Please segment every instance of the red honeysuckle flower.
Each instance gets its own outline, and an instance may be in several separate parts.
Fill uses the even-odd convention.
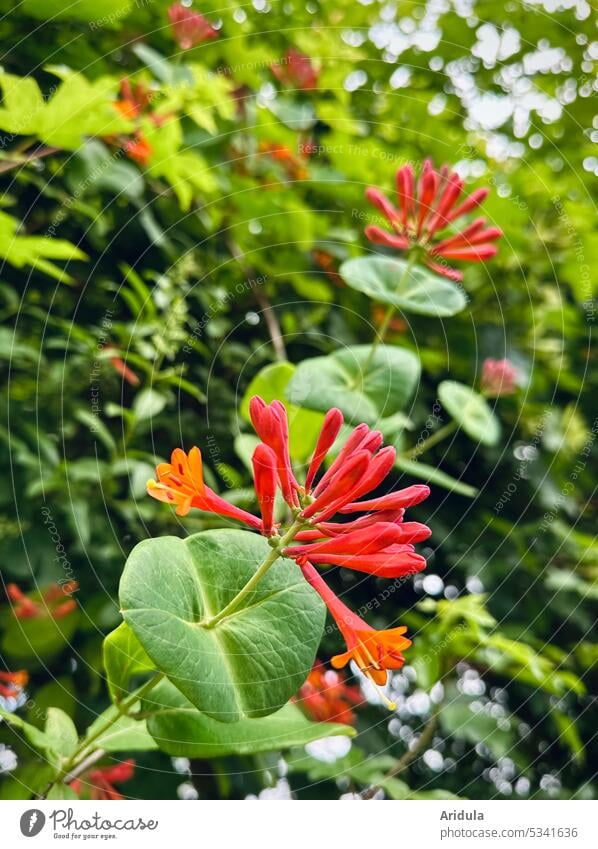
[[[304,90],[313,90],[317,85],[319,73],[313,65],[309,57],[301,53],[294,48],[290,48],[287,52],[282,62],[278,62],[271,65],[272,72],[280,83],[286,86]]]
[[[142,133],[137,133],[135,137],[127,140],[123,145],[126,155],[140,165],[147,165],[153,154],[153,148]]]
[[[410,506],[415,506],[427,498],[431,494],[428,485],[413,485],[404,489],[376,498],[360,502],[346,504],[339,512],[346,513],[356,512],[362,510],[368,510],[376,511],[401,509]]]
[[[382,522],[377,522],[363,528],[307,545],[290,547],[283,552],[297,561],[305,557],[316,563],[342,566],[388,578],[398,577],[416,573],[425,568],[426,564],[425,558],[415,553],[411,543],[426,540],[432,533],[427,526],[416,522],[399,524]]]
[[[294,700],[308,715],[312,719],[319,722],[334,722],[351,725],[356,720],[352,707],[361,704],[364,700],[363,696],[359,687],[347,685],[344,676],[337,671],[326,668],[320,661],[316,661],[311,671]]]
[[[498,227],[488,227],[485,219],[479,218],[457,233],[440,240],[434,238],[451,223],[479,206],[489,194],[489,188],[476,189],[457,206],[464,189],[464,181],[445,164],[438,172],[434,168],[430,159],[424,162],[422,173],[416,190],[413,167],[409,164],[402,167],[396,172],[397,208],[376,187],[369,187],[366,191],[366,198],[379,209],[391,226],[392,233],[376,225],[368,225],[365,230],[366,237],[373,243],[408,252],[415,250],[421,252],[423,262],[433,271],[456,281],[462,280],[462,272],[448,266],[444,261],[458,260],[476,262],[487,260],[496,254],[498,248],[493,243],[503,235]]]
[[[404,636],[407,630],[405,626],[379,631],[373,628],[348,608],[331,590],[314,567],[308,561],[304,561],[300,567],[305,578],[321,597],[337,624],[347,644],[347,651],[332,658],[331,663],[337,669],[345,667],[352,659],[364,674],[377,685],[382,686],[387,683],[387,671],[400,669],[404,664],[405,660],[402,652],[411,645],[411,641]]]
[[[277,459],[273,450],[261,442],[256,448],[252,458],[255,486],[262,517],[263,527],[262,532],[269,536],[274,532],[273,521],[275,500],[277,488]]]
[[[281,402],[276,400],[268,405],[258,396],[254,396],[250,401],[249,407],[250,417],[256,433],[265,444],[272,449],[277,459],[277,467],[279,480],[284,499],[289,504],[295,507],[300,506],[297,494],[299,487],[292,470],[289,451],[289,442],[288,421],[285,407]]]
[[[152,98],[152,91],[141,82],[137,82],[132,86],[128,78],[123,78],[120,83],[119,99],[113,104],[118,111],[124,118],[134,119],[139,117],[147,110]]]
[[[39,604],[35,602],[22,592],[22,591],[15,583],[9,583],[6,587],[6,592],[8,597],[12,604],[14,614],[18,619],[37,618],[41,613],[41,608]]]
[[[515,393],[517,388],[516,383],[517,373],[515,368],[511,362],[507,359],[496,360],[488,357],[483,363],[481,381],[481,388],[483,393],[488,397],[493,398],[508,395]]]
[[[309,491],[316,475],[324,459],[333,445],[343,424],[343,415],[339,409],[333,408],[327,412],[314,451],[308,470],[306,477],[305,488]]]
[[[62,584],[52,584],[42,592],[40,600],[35,600],[26,595],[16,584],[11,583],[6,586],[7,595],[12,604],[13,614],[20,619],[39,618],[50,615],[53,619],[63,618],[77,608],[76,600],[69,598],[63,602],[64,596],[70,596],[79,589],[76,581],[69,581]]]
[[[0,695],[4,698],[12,698],[18,696],[28,682],[29,676],[27,670],[20,670],[16,672],[0,671],[0,686]]]
[[[117,801],[125,798],[113,785],[120,784],[130,781],[134,774],[135,762],[132,758],[117,765],[92,769],[70,783],[70,787],[79,795],[89,796],[92,800],[104,800]]]
[[[210,40],[218,37],[218,30],[200,13],[193,11],[178,2],[168,8],[168,15],[175,40],[182,50],[186,50]]]
[[[110,362],[114,369],[132,386],[138,386],[140,382],[139,378],[125,362],[119,357],[111,357]]]

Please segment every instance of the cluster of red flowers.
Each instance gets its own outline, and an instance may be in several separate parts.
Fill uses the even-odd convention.
[[[134,774],[135,762],[132,758],[113,766],[97,768],[89,771],[71,782],[70,786],[77,795],[83,798],[88,798],[92,800],[99,800],[118,801],[125,797],[115,788],[113,784],[121,784],[131,780]]]
[[[175,3],[167,10],[174,38],[181,49],[186,50],[218,37],[218,32],[208,20],[201,14],[193,11],[179,3]]]
[[[382,484],[394,465],[396,450],[392,447],[382,447],[382,434],[361,423],[352,431],[341,450],[316,483],[316,478],[343,425],[343,414],[335,408],[327,412],[303,486],[297,482],[290,462],[287,411],[279,400],[268,405],[257,395],[250,402],[250,416],[260,441],[253,455],[255,487],[261,512],[261,519],[225,501],[203,483],[201,452],[196,446],[187,454],[181,449],[173,450],[171,462],[157,466],[157,480],[148,482],[148,493],[159,500],[176,505],[176,512],[183,516],[193,507],[239,520],[276,541],[281,539],[274,517],[275,496],[279,488],[294,518],[280,553],[296,561],[306,579],[325,602],[347,643],[347,651],[331,659],[334,667],[341,668],[352,659],[377,685],[386,683],[388,669],[399,669],[405,661],[401,652],[410,645],[403,626],[378,632],[352,612],[327,586],[313,564],[341,566],[387,579],[413,575],[426,567],[425,559],[415,552],[414,544],[427,539],[431,532],[425,524],[404,521],[404,510],[423,501],[429,494],[428,486],[417,485],[375,498],[359,500]],[[332,521],[336,514],[349,515],[359,512],[365,514],[349,521]]]
[[[79,589],[76,581],[69,581],[61,586],[57,584],[53,584],[42,593],[38,601],[25,594],[16,584],[11,583],[6,586],[7,595],[12,604],[12,608],[15,616],[20,619],[39,618],[50,615],[53,619],[62,619],[76,609],[76,601],[71,598],[64,600],[64,596],[70,596]]]
[[[316,88],[319,74],[313,65],[309,57],[290,47],[282,61],[274,64],[271,67],[272,72],[279,82],[286,86],[303,90],[312,90]]]
[[[18,696],[26,685],[29,679],[28,671],[20,670],[16,672],[0,671],[0,696],[4,698],[13,698]]]
[[[352,708],[364,701],[361,691],[358,687],[348,685],[342,673],[326,668],[321,662],[317,661],[305,682],[294,699],[313,720],[321,722],[336,722],[351,725],[355,720],[355,715]]]
[[[482,392],[488,397],[498,397],[515,393],[517,388],[516,383],[517,373],[515,368],[511,362],[507,359],[496,360],[488,357],[484,362],[482,367],[481,386]]]
[[[489,193],[489,188],[477,189],[459,203],[464,190],[464,181],[445,164],[437,171],[430,160],[426,160],[416,187],[412,165],[402,166],[396,173],[397,206],[391,203],[377,188],[371,187],[366,190],[366,198],[377,207],[390,224],[392,233],[375,225],[366,226],[365,234],[371,242],[411,253],[417,251],[425,264],[435,272],[457,281],[462,279],[462,273],[448,266],[445,261],[459,260],[477,262],[489,259],[497,253],[497,247],[493,243],[501,237],[502,231],[495,227],[488,227],[484,218],[478,218],[458,233],[449,235],[443,239],[436,239],[437,235],[453,222],[480,206]]]

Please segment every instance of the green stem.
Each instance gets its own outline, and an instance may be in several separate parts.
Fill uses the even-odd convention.
[[[400,455],[409,460],[417,459],[424,452],[441,441],[457,429],[457,423],[453,420],[448,423],[435,432],[429,437],[420,443],[416,444],[412,449]]]
[[[164,677],[163,673],[159,673],[144,684],[124,699],[118,706],[118,710],[95,730],[93,734],[83,739],[67,762],[61,769],[58,775],[48,786],[44,792],[39,798],[46,798],[51,789],[57,784],[62,782],[64,778],[77,769],[79,762],[88,758],[90,746],[115,724],[123,715],[127,715],[130,708],[141,699]]]
[[[213,627],[236,610],[245,598],[255,587],[278,558],[282,555],[282,551],[294,538],[296,534],[304,525],[304,520],[298,518],[292,524],[283,536],[280,537],[270,553],[260,565],[252,577],[239,592],[223,609],[213,616],[205,620],[201,623],[203,627],[209,628]]]
[[[367,374],[368,369],[371,364],[380,343],[384,341],[384,338],[396,309],[394,305],[390,304],[387,309],[381,324],[377,331],[366,360],[362,369],[362,374]],[[396,291],[401,293],[407,281],[412,268],[417,260],[417,253],[413,252],[409,258],[399,281]]]
[[[0,174],[25,165],[32,161],[52,155],[60,151],[60,148],[48,146],[41,146],[35,150],[20,154],[15,151],[8,151],[5,161],[0,164]]]

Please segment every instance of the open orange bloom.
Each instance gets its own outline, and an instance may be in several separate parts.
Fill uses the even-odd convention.
[[[151,479],[147,484],[147,493],[157,500],[176,505],[176,514],[184,517],[192,507],[238,520],[255,529],[261,530],[262,522],[259,518],[229,503],[204,484],[201,451],[194,446],[187,455],[180,447],[171,453],[171,462],[158,464],[156,468],[157,481]]]
[[[140,131],[134,138],[127,140],[124,146],[124,151],[128,157],[140,165],[147,165],[153,153],[152,147]]]
[[[10,698],[18,696],[29,680],[29,676],[27,670],[20,670],[16,672],[10,672],[0,671],[0,696],[4,698]]]
[[[401,652],[411,646],[411,640],[403,636],[407,630],[406,626],[380,631],[370,627],[364,621],[360,620],[363,627],[358,630],[347,629],[345,636],[348,646],[353,645],[346,652],[332,657],[331,663],[334,668],[339,669],[347,665],[353,659],[365,674],[378,685],[384,685],[387,680],[387,670],[399,669],[404,665],[405,659]]]
[[[303,575],[324,601],[337,624],[347,644],[347,651],[332,658],[331,663],[337,669],[345,667],[352,659],[364,674],[377,685],[382,686],[387,682],[387,670],[395,670],[401,668],[405,661],[402,652],[411,645],[411,641],[404,636],[407,630],[405,626],[379,631],[371,627],[362,619],[354,613],[338,598],[324,581],[316,569],[309,562],[305,561],[300,564]]]

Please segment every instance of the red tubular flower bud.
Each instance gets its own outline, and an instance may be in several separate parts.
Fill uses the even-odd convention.
[[[371,187],[366,190],[365,195],[367,200],[379,209],[382,214],[391,222],[399,220],[399,212],[389,200],[376,188]]]
[[[77,605],[75,600],[71,599],[59,605],[51,611],[51,614],[54,619],[60,619],[65,617],[76,609]]]
[[[15,583],[9,583],[6,587],[6,592],[8,597],[11,601],[16,602],[26,599],[25,595]]]
[[[516,385],[517,373],[515,367],[508,359],[496,360],[488,357],[484,362],[482,367],[481,388],[483,393],[488,397],[497,397],[512,394],[516,391]]]
[[[290,461],[289,448],[288,421],[285,407],[281,402],[276,400],[267,406],[259,396],[255,396],[251,399],[249,407],[250,415],[255,430],[262,441],[272,449],[277,459],[277,468],[279,480],[284,499],[292,508],[299,505],[297,494],[298,484],[294,477]]]
[[[395,578],[413,575],[425,569],[426,565],[425,558],[414,552],[411,546],[396,544],[378,553],[364,555],[338,554],[315,554],[312,558],[315,563],[340,566],[384,578]]]
[[[476,190],[460,205],[457,208],[453,209],[447,217],[448,222],[450,222],[473,210],[483,203],[489,193],[489,188],[481,188]]]
[[[414,485],[409,487],[377,498],[371,499],[361,502],[354,502],[347,504],[341,508],[339,512],[344,513],[348,513],[362,511],[395,509],[404,508],[417,505],[428,497],[430,493],[429,487],[425,485]]]
[[[424,171],[420,180],[420,191],[418,203],[419,207],[417,227],[418,238],[423,231],[424,225],[432,210],[432,204],[434,200],[438,186],[438,175],[427,161],[428,168],[424,167]]]
[[[175,3],[168,9],[168,13],[174,37],[180,48],[186,50],[218,36],[218,32],[204,16],[184,6],[180,3]]]
[[[430,235],[434,235],[436,231],[445,227],[448,222],[446,216],[452,208],[461,194],[463,187],[463,182],[456,173],[449,176],[446,186],[434,214],[430,219],[428,223],[427,230]]]
[[[359,451],[346,461],[343,468],[336,473],[322,494],[317,497],[313,503],[303,510],[303,516],[308,519],[328,507],[327,512],[333,507],[331,515],[337,510],[336,504],[351,495],[357,484],[366,472],[371,462],[371,454],[367,451]]]
[[[260,443],[255,449],[252,460],[256,493],[260,507],[263,525],[263,533],[269,537],[273,532],[273,522],[275,498],[277,485],[277,462],[276,455],[267,445]]]
[[[396,177],[397,195],[401,212],[401,216],[404,228],[406,227],[409,218],[413,212],[415,203],[414,196],[414,173],[411,165],[406,165],[397,170]]]
[[[445,249],[438,255],[448,259],[455,259],[465,261],[481,261],[492,257],[496,254],[498,249],[495,245],[480,245],[479,247],[459,248],[449,250]]]
[[[411,544],[424,541],[430,537],[432,532],[428,526],[422,523],[416,522],[405,522],[396,525],[399,532],[397,542],[404,544]]]
[[[315,476],[328,452],[334,443],[343,424],[343,416],[341,411],[337,408],[332,408],[326,415],[324,421],[310,464],[307,474],[305,485],[306,492],[309,492]]]
[[[365,229],[364,233],[370,242],[401,250],[406,250],[409,246],[409,240],[405,237],[390,233],[375,225],[368,225]]]
[[[139,385],[140,379],[124,361],[119,357],[112,357],[110,361],[113,367],[130,385],[135,386]]]
[[[400,541],[402,534],[400,527],[394,524],[380,522],[373,525],[306,546],[292,546],[285,550],[285,554],[295,558],[305,556],[314,561],[319,554],[355,554],[364,555],[380,551]]]
[[[396,449],[391,446],[387,446],[374,455],[370,463],[367,473],[359,483],[355,490],[352,494],[352,498],[358,498],[362,495],[376,488],[385,479],[392,468],[396,457]]]
[[[131,759],[127,759],[121,763],[110,767],[104,767],[101,771],[105,780],[111,783],[125,783],[133,778],[135,766],[135,760]]]
[[[393,510],[381,511],[367,514],[356,519],[345,523],[333,522],[318,522],[317,527],[319,529],[320,537],[324,535],[331,537],[349,533],[356,530],[381,522],[400,523],[404,514],[404,510]]]
[[[471,240],[480,232],[484,229],[486,223],[484,217],[476,219],[462,231],[455,235],[437,243],[433,249],[433,253],[440,253],[444,248],[448,248],[472,244]]]
[[[369,428],[364,422],[354,429],[347,439],[343,447],[331,465],[322,477],[313,492],[316,496],[320,494],[334,476],[343,466],[346,460],[358,450],[365,438],[370,432]]]
[[[316,88],[319,74],[313,65],[309,57],[299,52],[291,47],[287,52],[283,63],[276,63],[271,66],[271,70],[279,81],[285,85],[292,86],[298,89],[305,90],[311,90]]]

